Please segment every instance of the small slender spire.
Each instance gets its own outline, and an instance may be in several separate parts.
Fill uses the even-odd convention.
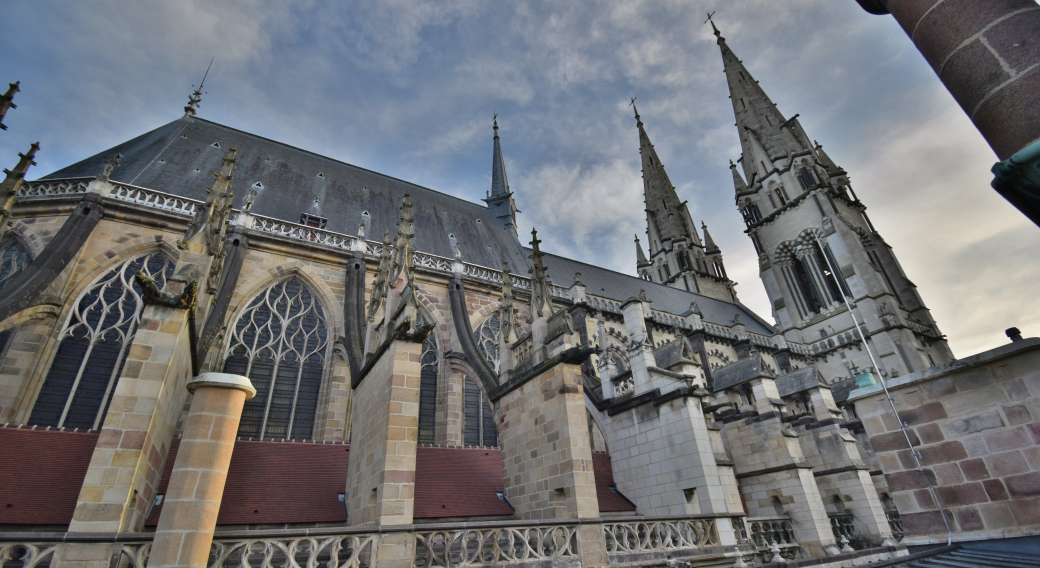
[[[29,152],[25,154],[18,153],[20,160],[13,170],[3,169],[6,177],[0,184],[0,234],[3,234],[6,229],[18,191],[24,180],[26,172],[30,166],[35,165],[34,157],[40,146],[38,142],[31,144]]]
[[[637,258],[637,266],[640,267],[646,266],[650,264],[647,259],[641,246],[639,237],[635,234],[635,239]]]
[[[825,171],[831,176],[844,174],[845,173],[843,169],[835,164],[824,151],[821,144],[814,140],[815,151],[819,164],[824,167]]]
[[[206,92],[203,90],[204,82],[213,63],[214,57],[209,64],[202,80],[199,85],[190,96],[188,105],[184,107],[185,114],[184,117],[193,116],[197,115],[197,109],[201,103],[201,96]]]
[[[694,226],[688,226],[683,204],[680,200],[646,132],[642,121],[637,121],[637,127],[639,132],[645,207],[648,218],[648,225],[652,224],[657,229],[656,237],[663,243],[668,240],[676,240],[687,238],[696,243],[695,230]],[[658,253],[651,240],[651,255]]]
[[[4,95],[0,96],[0,130],[7,130],[7,125],[2,123],[8,109],[17,108],[17,107],[13,102],[14,94],[20,91],[20,81],[17,81],[9,85],[9,89]]]
[[[547,272],[542,259],[545,253],[540,251],[539,245],[542,241],[537,238],[537,233],[536,229],[532,229],[532,239],[530,242],[532,253],[529,257],[532,261],[532,268],[528,270],[531,275],[531,294],[530,315],[531,321],[543,317],[543,311],[549,301],[548,296],[549,291],[547,277]],[[550,303],[549,308],[551,312],[552,307]]]
[[[738,171],[735,163],[730,159],[730,167],[733,177],[733,181],[735,189],[735,193],[739,196],[749,191],[748,187]]]
[[[492,186],[490,194],[484,199],[493,215],[516,233],[515,213],[519,212],[513,199],[509,186],[505,168],[503,155],[498,131],[497,114],[493,118],[493,153],[492,176]]]
[[[716,244],[711,236],[705,223],[702,220],[702,230],[704,234],[705,249],[705,253],[710,254],[720,252],[719,248]]]

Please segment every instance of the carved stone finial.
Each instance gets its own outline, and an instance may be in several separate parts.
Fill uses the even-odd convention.
[[[142,290],[142,300],[147,305],[155,305],[180,309],[190,309],[195,307],[199,286],[198,280],[192,280],[185,285],[184,289],[180,295],[169,294],[160,290],[156,282],[143,271],[139,271],[134,277]]]
[[[703,315],[698,306],[696,302],[694,301],[695,302],[691,302],[690,308],[690,312],[699,316]]]
[[[119,162],[120,154],[115,154],[117,155],[103,158],[104,167],[103,172],[96,177],[97,180],[106,182],[109,181],[111,175],[115,168],[120,166]]]
[[[374,322],[379,311],[385,302],[388,286],[387,287],[391,264],[390,233],[388,229],[385,233],[380,254],[380,261],[375,280],[373,282],[367,312],[367,316],[370,323]]]
[[[644,302],[650,302],[650,301],[647,296],[645,289],[640,289],[639,294],[639,299]]]
[[[532,228],[532,239],[530,243],[532,248],[532,253],[529,257],[532,261],[532,268],[528,271],[531,275],[531,312],[530,316],[532,320],[536,317],[543,317],[546,304],[549,303],[548,297],[549,285],[547,278],[547,272],[542,260],[545,253],[540,251],[539,245],[542,241],[538,239],[536,230]]]
[[[9,84],[9,88],[7,92],[0,97],[0,130],[7,130],[7,126],[2,123],[8,109],[17,108],[17,107],[13,102],[14,94],[20,91],[20,81],[16,81],[15,83]]]
[[[247,197],[246,198],[242,207],[242,212],[247,214],[251,212],[252,207],[258,194],[256,190],[251,188]]]

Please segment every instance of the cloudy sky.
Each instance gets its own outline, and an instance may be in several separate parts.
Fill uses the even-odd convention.
[[[29,178],[38,177],[180,117],[191,88],[215,56],[199,116],[475,201],[490,188],[491,117],[497,111],[511,188],[516,194],[523,232],[536,225],[548,251],[635,274],[634,233],[645,233],[637,133],[627,100],[636,95],[645,125],[681,198],[688,200],[695,220],[704,219],[722,250],[742,301],[769,320],[771,312],[757,274],[757,260],[734,204],[728,161],[740,154],[719,53],[703,14],[710,9],[731,46],[787,117],[798,113],[803,126],[849,174],[875,225],[895,251],[960,358],[1007,342],[1002,330],[1015,324],[1028,336],[1040,335],[1040,260],[1040,231],[988,188],[995,156],[891,17],[870,16],[852,0],[718,0],[586,2],[312,1],[63,1],[5,2],[5,32],[0,35],[0,82],[23,82],[0,138],[0,165],[10,168],[33,140],[43,145]]]

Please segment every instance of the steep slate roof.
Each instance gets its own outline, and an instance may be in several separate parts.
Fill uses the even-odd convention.
[[[103,169],[102,157],[121,154],[120,165],[111,176],[112,180],[199,200],[203,200],[223,157],[233,147],[238,150],[237,167],[234,173],[235,208],[240,206],[256,182],[262,183],[252,211],[257,214],[296,223],[300,222],[300,214],[310,209],[317,198],[328,221],[327,230],[351,235],[356,234],[363,210],[371,214],[371,223],[367,235],[370,240],[381,240],[386,229],[394,236],[403,194],[409,192],[412,197],[416,250],[449,258],[454,257],[448,236],[453,233],[461,244],[464,261],[495,268],[506,257],[514,268],[530,266],[516,237],[486,207],[394,178],[196,117],[186,117],[174,121],[138,137],[48,175],[44,179],[52,179],[97,176]]]
[[[302,212],[311,211],[318,199],[321,214],[328,218],[327,230],[355,235],[364,210],[372,216],[367,238],[380,241],[386,229],[394,233],[404,192],[412,195],[416,250],[450,258],[454,256],[448,235],[453,233],[461,245],[463,261],[498,269],[506,257],[517,274],[527,274],[529,249],[522,247],[516,235],[492,214],[488,207],[196,117],[185,117],[43,177],[51,179],[97,176],[104,168],[103,157],[121,154],[120,165],[111,175],[112,180],[194,199],[204,199],[222,159],[233,146],[238,150],[237,167],[234,173],[235,208],[240,206],[256,182],[261,184],[252,212],[298,224]],[[771,325],[745,307],[664,286],[566,258],[547,254],[545,260],[550,276],[560,285],[570,285],[575,272],[581,272],[590,292],[622,301],[646,289],[653,307],[678,314],[686,313],[695,300],[708,322],[729,326],[737,313],[750,331],[772,335]]]
[[[547,253],[543,259],[550,278],[556,285],[568,287],[572,284],[575,273],[579,273],[588,293],[623,302],[631,297],[638,297],[640,290],[645,290],[653,308],[680,315],[689,312],[691,302],[696,302],[704,320],[718,325],[731,326],[735,315],[739,316],[748,331],[768,335],[773,335],[771,326],[742,304],[731,303],[659,284],[574,260]],[[531,251],[525,248],[527,255]]]

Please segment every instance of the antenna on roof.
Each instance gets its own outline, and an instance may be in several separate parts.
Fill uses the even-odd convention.
[[[201,105],[201,95],[206,93],[203,89],[205,79],[208,77],[208,73],[211,69],[214,57],[209,64],[202,80],[199,85],[190,96],[188,105],[184,107],[185,113],[185,117],[197,115],[197,107]]]

